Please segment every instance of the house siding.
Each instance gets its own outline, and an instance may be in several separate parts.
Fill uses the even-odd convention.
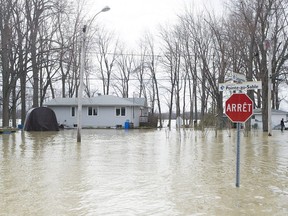
[[[284,121],[287,120],[286,113],[272,113],[271,116],[271,126],[273,130],[276,126],[280,125],[280,122],[283,117]],[[254,116],[252,120],[251,121],[251,125],[257,124],[257,128],[259,129],[263,129],[262,114],[263,113],[256,113],[258,114],[254,114]]]
[[[82,98],[82,127],[90,128],[94,128],[115,127],[120,125],[125,127],[125,122],[128,121],[134,124],[135,128],[139,126],[140,117],[148,117],[149,106],[147,108],[147,101],[143,98],[121,98],[116,96],[108,95],[99,96],[90,98]],[[78,98],[55,98],[43,104],[51,109],[55,112],[57,119],[58,123],[72,128],[77,127],[78,117],[77,113],[78,109]],[[116,116],[116,107],[118,108],[125,107],[125,116]],[[76,108],[74,109],[76,115],[72,116],[72,107]],[[89,110],[90,115],[88,115],[88,107],[93,107]]]
[[[74,124],[77,124],[77,107],[75,110],[75,116],[72,116],[72,106],[67,108],[68,107],[57,107],[49,106],[55,113],[57,118],[58,124],[62,124],[67,125],[71,127],[73,127]]]
[[[133,122],[134,126],[137,127],[139,126],[139,119],[141,112],[139,107],[134,107],[134,120],[133,117],[133,107],[125,107],[125,116],[116,116],[116,107],[122,107],[120,106],[98,106],[98,116],[88,116],[88,106],[82,106],[82,127],[94,128],[101,127],[99,128],[106,127],[116,127],[116,125],[120,125],[124,126],[126,121]],[[59,106],[49,106],[55,113],[59,124],[63,124],[70,127],[74,127],[77,126],[77,113],[78,109],[76,106],[76,115],[72,117],[72,106],[63,107]]]

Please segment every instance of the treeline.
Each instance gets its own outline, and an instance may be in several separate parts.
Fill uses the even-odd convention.
[[[287,86],[288,33],[287,0],[232,0],[225,5],[225,14],[216,17],[213,13],[206,12],[195,14],[192,9],[186,9],[184,13],[178,15],[178,20],[176,24],[166,24],[160,28],[157,36],[146,33],[141,39],[136,50],[129,50],[116,34],[100,26],[96,22],[92,22],[86,38],[85,56],[84,97],[91,97],[98,93],[105,94],[115,94],[122,97],[131,97],[135,95],[146,98],[151,108],[151,112],[159,114],[160,118],[165,105],[169,112],[168,118],[170,122],[173,113],[185,119],[189,118],[190,124],[207,113],[218,116],[219,128],[223,112],[223,92],[218,91],[218,84],[223,83],[234,73],[239,73],[245,75],[247,81],[262,81],[262,90],[248,92],[256,107],[263,109],[263,128],[266,132],[268,128],[267,115],[268,105],[268,80],[272,78],[272,107],[278,110],[281,100],[286,100],[281,95],[281,86]],[[57,0],[0,0],[1,72],[2,76],[1,89],[2,93],[1,102],[3,126],[8,126],[10,117],[16,123],[16,111],[20,108],[22,123],[29,108],[41,106],[45,100],[55,97],[77,97],[79,82],[80,58],[83,25],[92,20],[87,19],[83,2],[79,1]],[[272,59],[271,70],[273,75],[268,78],[268,56]],[[98,88],[91,88],[93,79],[98,80]]]

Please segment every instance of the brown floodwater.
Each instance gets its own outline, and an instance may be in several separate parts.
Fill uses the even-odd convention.
[[[157,215],[161,216],[192,215],[288,215],[288,132],[273,131],[273,136],[269,137],[260,131],[252,131],[249,137],[245,137],[241,131],[240,174],[240,187],[235,187],[236,175],[236,130],[218,132],[217,138],[212,130],[205,132],[190,130],[137,130],[91,129],[82,131],[82,144],[76,142],[76,130],[64,130],[57,132],[27,132],[19,131],[15,133],[0,135],[0,215],[50,216],[59,215],[68,216],[93,215]]]

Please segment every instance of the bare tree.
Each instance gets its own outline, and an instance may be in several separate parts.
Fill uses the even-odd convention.
[[[15,70],[19,77],[20,81],[20,93],[21,115],[21,124],[25,124],[24,123],[26,116],[26,104],[27,90],[26,92],[27,84],[26,86],[27,80],[27,74],[29,70],[28,65],[28,48],[29,44],[27,43],[28,31],[26,23],[25,16],[22,9],[24,7],[24,3],[22,2],[18,2],[18,4],[14,6],[13,11],[14,9],[14,14],[13,12],[15,23],[15,33],[17,40],[15,40],[15,50],[17,57],[18,61],[14,70]],[[16,120],[16,116],[14,116],[15,121]]]
[[[132,72],[135,71],[134,57],[133,53],[127,55],[127,53],[126,55],[123,48],[122,51],[121,50],[119,56],[117,59],[117,67],[120,73],[114,74],[115,81],[114,87],[121,96],[121,97],[126,98],[128,98],[129,94],[129,85],[130,77]]]
[[[199,67],[200,57],[198,48],[199,46],[199,41],[198,36],[200,32],[199,31],[198,23],[197,19],[192,12],[187,10],[184,15],[180,16],[180,23],[182,31],[183,50],[183,54],[182,54],[184,62],[183,66],[185,71],[185,79],[188,83],[189,101],[189,125],[192,126],[193,122],[198,120],[198,90],[197,86],[201,83],[201,79],[197,79],[200,77],[199,74],[200,69]],[[184,103],[183,105],[183,113],[184,111]]]
[[[157,77],[157,66],[160,56],[155,53],[155,44],[153,36],[149,33],[146,33],[144,37],[143,44],[144,48],[143,48],[145,51],[141,57],[140,84],[140,92],[145,92],[146,88],[145,89],[146,86],[144,81],[145,79],[144,75],[146,70],[144,69],[148,69],[149,73],[149,79],[148,88],[147,88],[150,93],[151,112],[153,116],[154,115],[155,109],[155,103],[157,103],[157,106],[159,114],[159,127],[161,128],[163,127],[162,120],[162,113],[160,95],[159,85]]]
[[[25,8],[26,12],[25,14],[27,18],[27,25],[29,26],[29,30],[30,34],[29,33],[30,44],[31,60],[33,75],[33,107],[38,107],[39,105],[39,71],[37,59],[37,40],[39,29],[40,24],[41,26],[42,17],[43,16],[41,16],[44,11],[44,3],[46,3],[42,0],[38,1],[35,1],[25,0]]]
[[[212,35],[208,25],[207,24],[204,19],[199,17],[196,23],[194,31],[193,38],[195,41],[196,50],[196,54],[199,58],[199,61],[197,67],[197,71],[199,71],[199,73],[197,73],[197,78],[199,81],[199,90],[201,105],[201,117],[203,118],[207,110],[208,99],[212,87],[207,83],[207,79],[212,81],[212,79],[208,79],[210,75],[211,62],[213,53],[211,49],[212,39]]]
[[[230,53],[231,59],[233,63],[233,72],[242,73],[246,76],[247,81],[251,81],[259,79],[259,76],[257,76],[257,72],[254,65],[255,61],[255,57],[257,57],[257,36],[258,28],[261,12],[263,11],[264,1],[252,2],[254,1],[236,1],[235,4],[235,8],[232,13],[228,18],[228,28],[233,29],[233,31],[228,32],[230,39]],[[253,100],[255,105],[255,92],[251,90],[247,92],[249,97]],[[246,123],[245,129],[247,133],[251,128],[251,122],[249,119]]]
[[[260,101],[262,98],[263,127],[263,131],[268,131],[268,109],[275,108],[279,108],[279,90],[278,92],[279,85],[285,76],[285,65],[287,53],[287,28],[287,2],[280,0],[272,0],[274,1],[267,0],[263,1],[257,0],[252,1],[239,1],[233,2],[234,7],[232,12],[234,19],[237,19],[238,27],[241,30],[239,36],[244,35],[246,36],[245,44],[242,44],[241,48],[242,52],[241,54],[243,61],[244,69],[246,73],[247,80],[257,79],[262,81],[262,94],[259,100],[259,92],[257,92],[258,98],[258,107],[260,107]],[[272,96],[272,107],[268,107],[268,82],[270,78],[273,85]],[[268,56],[269,52],[272,59],[272,77],[268,77]],[[253,92],[248,92],[249,96],[253,98]],[[271,38],[269,38],[269,32],[271,32]]]
[[[163,47],[163,51],[164,55],[163,60],[163,65],[167,74],[167,76],[170,82],[170,86],[167,86],[167,91],[169,92],[170,96],[169,105],[168,110],[169,108],[169,114],[168,125],[170,129],[171,127],[171,123],[173,107],[174,97],[175,95],[176,115],[178,117],[180,117],[180,99],[181,81],[180,76],[181,54],[181,50],[182,48],[180,40],[179,35],[176,34],[177,30],[178,29],[175,29],[171,31],[167,31],[167,28],[162,28],[160,33],[164,44]]]
[[[223,19],[219,21],[214,17],[209,16],[210,18],[208,22],[209,27],[211,32],[212,40],[211,47],[213,51],[212,56],[212,67],[206,71],[207,81],[209,82],[210,90],[213,100],[216,104],[216,110],[213,114],[217,116],[216,126],[221,129],[224,125],[222,124],[223,114],[223,98],[222,91],[219,91],[218,87],[219,83],[223,83],[224,79],[227,74],[229,67],[229,59],[228,50],[229,44],[227,43],[229,40],[226,33],[230,30],[225,27],[225,23]],[[207,63],[207,61],[203,61],[203,65]],[[208,65],[205,67],[208,68]]]
[[[65,0],[60,0],[55,5],[55,23],[57,31],[55,33],[55,38],[57,42],[56,47],[58,50],[60,78],[61,76],[62,97],[71,97],[76,95],[77,89],[77,80],[79,69],[79,60],[78,62],[80,52],[79,48],[80,34],[80,24],[82,9],[81,5],[78,5],[76,10],[73,10],[70,4],[69,6]]]
[[[16,75],[11,66],[11,62],[13,54],[12,51],[12,37],[13,39],[12,30],[13,26],[12,17],[13,8],[15,4],[15,1],[10,0],[8,1],[1,1],[0,18],[1,45],[1,49],[2,83],[2,108],[3,108],[2,112],[3,126],[9,126],[9,108],[10,96],[13,88],[15,88],[16,80]]]
[[[103,28],[102,29],[97,31],[96,34],[96,57],[99,65],[98,68],[100,72],[100,78],[102,82],[102,90],[104,95],[110,95],[111,81],[113,69],[114,68],[117,56],[118,48],[118,40],[115,40],[115,37],[113,32],[109,32]]]

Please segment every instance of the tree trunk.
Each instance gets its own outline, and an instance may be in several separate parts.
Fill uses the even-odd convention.
[[[10,7],[11,1],[4,6],[3,4],[1,7],[0,23],[1,41],[1,54],[2,76],[2,113],[2,126],[4,127],[8,127],[9,125],[9,102],[11,91],[10,81],[11,79],[11,71],[9,67],[9,53],[11,49],[10,42],[11,36],[10,34],[11,30],[9,26],[9,14],[7,14],[10,9]]]

